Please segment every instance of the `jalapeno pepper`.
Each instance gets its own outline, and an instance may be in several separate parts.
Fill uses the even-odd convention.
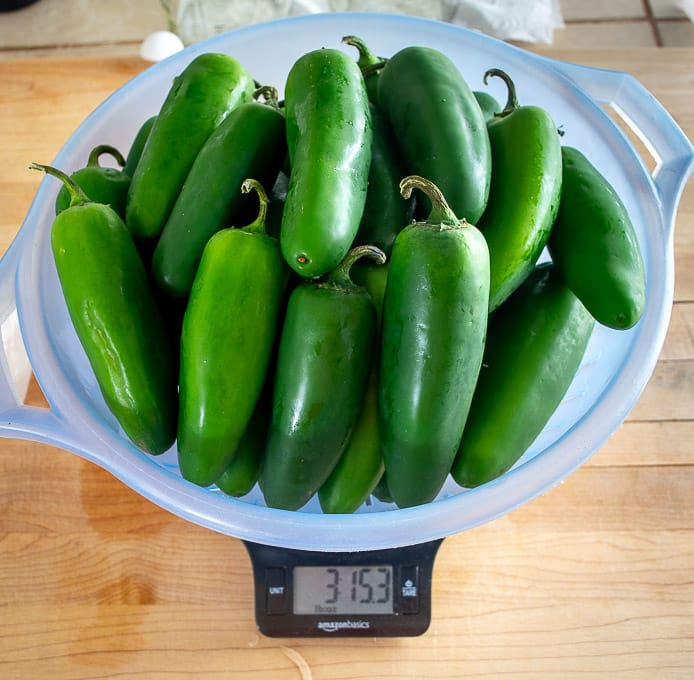
[[[254,177],[262,186],[272,186],[276,180],[286,153],[285,127],[284,118],[275,105],[253,102],[240,104],[220,123],[200,149],[162,231],[152,257],[152,269],[155,280],[164,291],[173,296],[184,296],[189,293],[204,248],[210,237],[225,226],[238,221],[244,196],[238,188],[246,177]]]
[[[172,344],[166,326],[156,305],[145,268],[126,225],[111,207],[90,201],[77,184],[61,171],[49,166],[32,164],[32,168],[42,170],[59,178],[69,190],[71,205],[56,216],[51,231],[51,245],[60,282],[71,321],[91,366],[106,404],[130,440],[142,450],[152,454],[160,454],[172,446],[176,432],[176,405],[177,371]]]
[[[117,164],[123,168],[125,160],[120,152],[113,145],[97,145],[89,154],[86,166],[77,170],[71,174],[72,180],[77,183],[91,201],[110,205],[122,219],[125,214],[126,199],[130,184],[130,177],[121,170],[113,167],[102,167],[98,162],[103,155],[109,155],[114,158]],[[71,202],[71,195],[67,186],[62,186],[56,198],[56,214],[68,208]]]
[[[375,55],[361,38],[351,35],[342,37],[342,42],[354,47],[358,50],[358,55],[357,64],[361,70],[365,81],[368,97],[372,104],[377,105],[378,101],[378,77],[380,70],[385,64],[386,60]]]
[[[271,376],[269,376],[260,395],[248,424],[226,469],[215,483],[218,488],[227,495],[238,497],[249,493],[257,481],[259,475],[266,443],[268,427],[271,413]]]
[[[627,329],[635,325],[642,316],[645,304],[646,289],[643,259],[633,225],[624,204],[610,183],[584,155],[576,149],[564,145],[562,149],[563,186],[558,215],[552,229],[548,243],[548,248],[554,262],[569,286],[599,323],[615,329]]]
[[[491,121],[494,117],[496,115],[500,113],[502,109],[495,97],[484,91],[472,91],[479,104],[486,122]]]
[[[542,108],[535,106],[519,106],[514,83],[506,73],[498,69],[490,69],[485,75],[485,82],[490,75],[501,77],[508,87],[508,100],[503,110],[487,124],[492,152],[492,176],[488,207],[477,223],[488,243],[491,267],[490,311],[499,306],[520,284],[534,268],[546,243],[558,209],[562,179],[560,138],[551,116]]]
[[[368,178],[368,187],[364,211],[354,243],[376,245],[389,257],[396,234],[413,219],[415,207],[414,197],[404,201],[399,191],[399,182],[406,173],[393,133],[387,121],[373,106],[371,111],[373,132],[372,155]]]
[[[284,257],[292,268],[303,277],[312,278],[329,272],[339,264],[353,243],[364,210],[372,148],[372,133],[369,103],[363,77],[356,63],[346,53],[333,49],[320,49],[306,53],[295,62],[289,72],[285,88],[287,138],[290,167],[289,185],[283,212],[280,240]]]
[[[383,474],[384,466],[381,448],[378,407],[378,354],[372,357],[369,382],[359,416],[346,448],[328,478],[318,491],[318,497],[323,513],[351,513],[357,510],[367,499]],[[352,277],[355,283],[365,287],[374,303],[379,326],[387,278],[388,265],[367,263],[362,260],[352,268]]]
[[[378,95],[379,107],[390,123],[398,142],[408,172],[425,178],[435,184],[443,194],[455,215],[475,224],[486,207],[490,188],[491,160],[489,140],[483,114],[477,101],[458,68],[446,55],[434,48],[411,46],[401,50],[388,59],[378,78]]]
[[[123,168],[123,172],[131,178],[134,173],[135,169],[141,157],[144,146],[148,138],[157,116],[151,116],[144,122],[138,130],[127,154]]]
[[[393,503],[393,499],[388,488],[387,481],[387,476],[384,469],[383,474],[374,488],[372,494],[376,499],[383,503]]]
[[[250,101],[255,87],[253,79],[243,66],[229,55],[217,53],[203,53],[192,60],[176,78],[163,103],[151,130],[134,173],[127,200],[126,223],[136,240],[149,241],[158,238],[197,154],[212,132],[233,108],[246,101]]]
[[[181,337],[178,442],[179,467],[184,478],[202,486],[213,484],[227,468],[251,419],[267,375],[280,317],[288,270],[282,258],[277,240],[266,234],[264,223],[267,200],[264,190],[257,182],[250,180],[243,183],[242,190],[248,193],[253,187],[260,196],[260,211],[256,221],[244,228],[226,228],[216,233],[205,246],[185,312]]]
[[[323,280],[302,282],[293,290],[289,299],[279,345],[271,422],[259,483],[268,506],[286,509],[298,509],[308,501],[327,479],[346,447],[363,403],[370,372],[370,361],[376,333],[376,311],[367,290],[353,283],[349,275],[352,264],[360,257],[371,257],[378,261],[386,260],[382,252],[370,246],[358,246],[349,252],[341,264]]]
[[[453,478],[464,487],[476,487],[503,474],[522,456],[542,430],[566,393],[579,367],[594,325],[594,320],[562,280],[550,262],[537,266],[511,297],[491,315],[482,367],[458,453],[452,468]]]
[[[485,240],[477,228],[456,217],[435,185],[420,177],[407,177],[402,182],[403,195],[407,196],[415,187],[427,192],[433,207],[427,221],[410,224],[398,234],[393,247],[384,299],[379,398],[383,452],[390,493],[398,506],[405,507],[426,503],[434,498],[445,481],[458,448],[481,362],[486,329],[489,289],[489,258]]]

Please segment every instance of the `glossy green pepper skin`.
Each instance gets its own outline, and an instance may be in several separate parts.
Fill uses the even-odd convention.
[[[227,468],[215,482],[216,486],[227,495],[238,497],[248,494],[258,480],[267,438],[267,434],[271,411],[271,398],[272,374],[267,379],[252,415]]]
[[[83,191],[63,173],[51,167],[31,164],[33,168],[55,175],[69,187],[72,204],[56,216],[51,233],[51,245],[64,298],[78,338],[86,354],[106,403],[127,436],[140,450],[157,455],[172,447],[176,433],[176,404],[177,374],[174,350],[165,324],[156,303],[145,268],[126,225],[110,206],[89,201]]]
[[[146,142],[157,116],[151,116],[142,123],[135,136],[125,159],[125,163],[123,167],[123,172],[131,178],[134,173],[135,169],[140,159]]]
[[[383,503],[392,503],[394,502],[387,485],[387,476],[385,470],[372,492],[373,497]]]
[[[99,159],[104,155],[109,155],[113,157],[119,166],[123,167],[125,160],[120,152],[111,145],[98,145],[90,152],[86,166],[77,170],[71,174],[72,180],[79,185],[89,199],[94,202],[110,205],[120,218],[124,217],[127,196],[130,184],[130,177],[118,168],[100,166]],[[67,186],[62,186],[57,196],[55,209],[57,214],[69,207],[71,203],[71,195]]]
[[[290,168],[289,185],[283,212],[280,241],[285,259],[298,274],[306,278],[313,278],[331,271],[341,262],[352,245],[361,220],[365,204],[372,149],[372,132],[369,102],[363,77],[357,64],[347,54],[335,49],[320,49],[306,53],[295,62],[288,75],[285,90],[286,127]]]
[[[569,286],[599,323],[614,329],[627,329],[633,327],[641,317],[645,306],[646,290],[644,263],[634,228],[627,211],[618,194],[607,180],[583,154],[575,148],[564,146],[562,150],[563,186],[559,211],[548,242],[548,248],[554,262]]]
[[[515,86],[506,73],[497,69],[492,69],[485,74],[485,81],[490,74],[501,77],[508,86],[508,101],[503,111],[489,122],[488,129],[492,152],[492,179],[488,206],[477,225],[484,235],[489,247],[491,267],[490,312],[498,307],[522,282],[534,268],[547,242],[559,205],[562,178],[560,138],[552,118],[544,109],[534,106],[520,106],[516,97]]]
[[[485,121],[480,106],[456,65],[443,53],[432,48],[412,46],[404,48],[388,59],[378,78],[378,94],[379,108],[389,121],[399,145],[408,173],[421,176],[433,182],[442,192],[455,215],[475,225],[486,206],[489,194],[491,170],[491,152]]]
[[[362,406],[370,374],[370,359],[376,339],[376,309],[367,291],[352,282],[348,272],[356,259],[365,256],[385,261],[384,253],[368,246],[356,246],[328,277],[318,282],[301,282],[291,293],[280,340],[273,397],[272,415],[263,465],[259,481],[267,506],[294,510],[303,506],[322,486],[339,460],[348,443]]]
[[[458,448],[482,358],[488,316],[489,258],[485,240],[476,227],[458,219],[450,210],[436,186],[416,176],[403,179],[403,191],[405,195],[415,186],[427,192],[433,206],[427,222],[413,223],[398,234],[392,252],[384,301],[379,394],[383,454],[390,493],[399,507],[419,505],[434,499],[449,473]]]
[[[189,294],[202,253],[208,240],[221,229],[238,222],[245,197],[238,189],[245,178],[254,177],[263,186],[272,187],[278,175],[286,152],[285,126],[284,118],[275,106],[258,102],[240,104],[217,126],[200,150],[162,231],[152,257],[152,269],[154,277],[161,289],[170,295],[183,297]]]
[[[398,150],[398,146],[388,123],[375,107],[372,107],[372,124],[373,130],[372,159],[369,171],[368,189],[364,211],[354,243],[375,245],[389,257],[397,233],[413,219],[415,207],[414,196],[405,201],[399,191],[399,183],[406,174],[404,164]]]
[[[267,198],[262,188],[252,180],[242,184],[246,193],[254,186],[261,199],[260,214],[255,222],[243,228],[226,228],[216,233],[206,244],[185,311],[181,337],[178,436],[178,459],[182,477],[196,484],[206,487],[215,482],[228,467],[252,416],[266,378],[278,329],[289,269],[282,258],[277,240],[265,234],[264,222]]]
[[[354,512],[364,503],[375,487],[382,476],[384,469],[379,423],[378,402],[379,381],[378,376],[379,361],[377,355],[372,358],[369,382],[359,416],[344,452],[328,478],[318,491],[319,502],[324,513],[339,513],[346,514]],[[367,263],[361,261],[352,268],[352,278],[356,283],[365,287],[374,303],[380,324],[380,318],[387,279],[388,265]]]
[[[374,54],[363,40],[357,36],[350,35],[342,37],[342,42],[348,45],[355,47],[358,51],[358,55],[357,64],[360,68],[365,81],[368,96],[371,103],[377,106],[378,102],[378,78],[380,71],[386,60],[379,57]]]
[[[491,317],[482,367],[458,453],[452,468],[453,478],[463,487],[475,487],[492,480],[504,473],[522,456],[545,426],[566,393],[579,367],[594,326],[594,320],[560,277],[551,263],[545,263],[537,266],[521,286]]]
[[[502,109],[495,97],[484,91],[472,91],[479,104],[486,122],[490,122],[494,117],[496,115],[500,113]]]
[[[254,80],[244,67],[229,55],[218,53],[205,53],[195,57],[176,78],[163,103],[151,130],[134,173],[126,204],[126,223],[137,241],[151,241],[157,239],[167,219],[196,156],[211,133],[234,107],[251,100],[255,87]]]

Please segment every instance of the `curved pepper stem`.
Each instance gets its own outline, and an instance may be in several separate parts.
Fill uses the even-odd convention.
[[[48,165],[37,164],[32,162],[28,167],[34,170],[40,170],[61,180],[68,190],[70,198],[70,207],[92,202],[84,192],[69,175],[58,169]]]
[[[357,62],[358,66],[363,69],[363,68],[380,64],[383,60],[374,54],[362,39],[353,35],[347,35],[342,38],[342,42],[357,49],[359,54]]]
[[[246,178],[241,185],[241,192],[247,194],[254,190],[257,193],[259,201],[259,211],[257,217],[249,224],[242,229],[245,231],[262,234],[266,234],[266,221],[267,211],[269,203],[269,199],[265,190],[261,183],[256,180],[251,178]]]
[[[126,161],[125,159],[118,149],[110,145],[105,144],[101,144],[92,149],[88,157],[87,166],[90,167],[100,167],[99,162],[100,157],[105,154],[112,156],[121,168],[125,166]]]
[[[367,258],[378,264],[384,264],[386,261],[386,256],[384,252],[377,247],[372,245],[361,245],[353,248],[347,253],[340,264],[327,275],[325,282],[332,286],[348,288],[357,286],[351,278],[350,273],[351,267],[359,260],[363,258]]]
[[[260,85],[253,93],[253,99],[256,100],[261,96],[267,104],[275,108],[279,108],[279,97],[277,88],[270,85]]]
[[[514,82],[507,73],[500,69],[496,68],[491,68],[485,72],[483,79],[484,84],[487,85],[488,77],[491,76],[495,76],[501,78],[505,83],[508,89],[507,101],[503,110],[494,117],[504,117],[520,107]]]
[[[416,175],[412,175],[404,178],[400,183],[400,192],[404,199],[410,199],[412,192],[415,188],[420,190],[427,195],[431,202],[431,210],[426,221],[433,224],[441,224],[453,226],[459,226],[461,222],[449,207],[443,194],[439,188],[431,181]]]

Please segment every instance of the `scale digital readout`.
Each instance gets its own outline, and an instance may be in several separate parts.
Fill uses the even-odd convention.
[[[431,583],[434,559],[443,538],[426,543],[382,550],[342,553],[297,550],[275,547],[244,541],[252,563],[254,576],[256,624],[263,634],[273,637],[322,636],[414,636],[423,634],[429,626],[431,617]]]

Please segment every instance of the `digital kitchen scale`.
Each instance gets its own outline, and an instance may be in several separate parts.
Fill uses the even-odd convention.
[[[443,538],[410,546],[370,551],[336,552],[308,551],[275,547],[244,541],[252,562],[254,576],[256,624],[262,633],[271,637],[358,636],[418,636],[428,629],[431,618],[431,586],[434,560]]]

